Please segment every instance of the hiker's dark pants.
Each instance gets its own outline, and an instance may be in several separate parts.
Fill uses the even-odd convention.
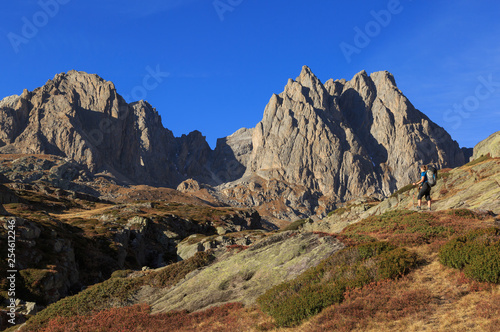
[[[431,199],[430,195],[431,189],[430,185],[426,182],[425,182],[420,190],[418,195],[418,199],[421,200],[423,196],[424,197],[425,197],[427,201],[430,201]]]

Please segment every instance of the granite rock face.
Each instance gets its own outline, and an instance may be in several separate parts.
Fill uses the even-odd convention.
[[[434,164],[439,168],[460,166],[465,162],[463,153],[456,142],[452,140],[445,130],[434,123],[426,116],[415,108],[397,87],[393,76],[386,71],[374,73],[369,76],[363,71],[356,75],[353,79],[345,84],[339,102],[342,112],[368,152],[380,176],[380,183],[385,194],[392,192],[396,189],[410,183],[415,177],[419,164]]]
[[[379,72],[369,75],[363,71],[355,75],[352,80],[330,80],[323,84],[306,65],[295,80],[289,79],[282,93],[272,96],[261,121],[252,129],[244,128],[227,137],[219,139],[213,151],[199,131],[177,138],[163,126],[160,115],[148,102],[140,101],[129,104],[118,94],[113,84],[95,75],[74,71],[57,75],[43,86],[31,92],[26,90],[19,96],[10,96],[0,101],[0,153],[47,154],[60,156],[84,166],[91,174],[102,173],[111,174],[117,182],[147,184],[175,188],[184,181],[191,179],[214,188],[217,199],[232,205],[254,206],[275,218],[288,220],[313,214],[323,214],[335,207],[336,203],[362,196],[384,197],[415,179],[418,164],[434,163],[438,168],[459,166],[465,162],[464,153],[444,130],[415,108],[397,87],[393,76],[387,72]]]
[[[439,168],[460,166],[465,162],[464,153],[444,130],[415,108],[397,87],[393,76],[386,71],[374,73],[370,76],[364,71],[356,74],[352,80],[330,80],[323,84],[305,65],[296,80],[290,79],[281,94],[273,95],[264,112],[263,120],[252,130],[251,152],[243,154],[238,160],[246,169],[243,178],[220,187],[222,191],[234,200],[247,204],[262,205],[275,202],[274,206],[283,205],[287,207],[285,215],[277,213],[274,217],[291,219],[313,213],[323,213],[334,206],[334,202],[344,201],[363,196],[382,197],[415,180],[420,164],[434,164]],[[249,146],[248,140],[243,139],[243,132],[236,132],[231,138],[233,142],[244,142],[240,144],[227,145],[234,150],[234,155],[241,155],[242,145]],[[269,190],[269,186],[280,189],[274,194]]]
[[[25,90],[21,96],[11,96],[3,99],[0,103],[0,153],[39,154],[49,154],[65,157],[85,166],[91,173],[108,172],[121,182],[154,184],[175,187],[188,177],[199,176],[203,178],[205,161],[211,150],[199,131],[176,139],[170,130],[163,128],[160,115],[151,105],[143,101],[128,104],[117,92],[113,84],[95,75],[74,71],[70,71],[56,76],[43,86],[31,92]]]
[[[479,143],[475,146],[473,151],[473,155],[471,159],[474,160],[484,155],[484,156],[488,154],[493,158],[497,158],[500,157],[500,130]]]

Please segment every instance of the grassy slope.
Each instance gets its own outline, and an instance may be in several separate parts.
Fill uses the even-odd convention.
[[[439,249],[450,239],[474,229],[498,227],[498,223],[492,215],[471,213],[466,210],[445,211],[448,207],[457,208],[459,199],[471,208],[496,207],[498,191],[493,185],[498,182],[499,159],[491,159],[442,173],[441,181],[434,189],[439,202],[435,205],[444,211],[425,213],[417,213],[406,211],[393,212],[379,216],[369,216],[365,219],[344,229],[337,237],[352,245],[373,240],[387,241],[417,254],[420,261],[419,265],[402,278],[378,281],[347,292],[343,302],[329,306],[318,314],[293,328],[278,328],[273,319],[261,311],[258,306],[243,307],[237,304],[217,307],[193,313],[181,312],[166,314],[150,315],[150,307],[137,307],[132,310],[125,308],[98,313],[94,318],[106,317],[110,323],[108,331],[119,331],[117,321],[125,324],[128,318],[137,315],[135,322],[140,321],[136,331],[157,331],[159,327],[179,331],[233,331],[237,330],[248,331],[276,330],[291,331],[322,331],[326,330],[347,331],[463,331],[494,331],[500,323],[500,286],[496,284],[482,283],[467,278],[462,271],[443,266],[438,257]],[[92,318],[86,316],[57,321],[49,331],[62,331],[69,326],[92,326]],[[411,206],[411,192],[401,193],[397,209]]]
[[[392,212],[379,217],[372,217],[344,230],[339,236],[352,245],[373,240],[381,240],[405,248],[419,256],[419,265],[405,276],[394,280],[382,280],[348,291],[343,302],[329,306],[318,314],[294,328],[279,328],[271,317],[262,312],[258,306],[243,307],[238,304],[231,304],[192,313],[184,312],[151,315],[148,306],[117,309],[97,313],[93,316],[75,317],[53,321],[47,331],[62,331],[69,326],[91,327],[97,319],[106,321],[111,331],[119,331],[128,320],[140,321],[136,331],[155,331],[160,327],[178,331],[233,331],[237,330],[246,331],[280,330],[287,331],[322,331],[326,330],[345,331],[420,331],[424,330],[439,331],[493,331],[500,322],[500,285],[481,283],[469,279],[460,271],[443,266],[438,260],[439,248],[451,238],[469,231],[492,227],[495,220],[490,216],[460,211],[421,213],[406,211]],[[431,231],[438,228],[437,232]]]

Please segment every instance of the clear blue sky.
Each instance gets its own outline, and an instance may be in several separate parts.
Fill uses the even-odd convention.
[[[303,65],[308,65],[323,82],[331,78],[351,79],[354,74],[364,69],[368,72],[387,70],[393,73],[400,88],[415,106],[448,131],[462,146],[471,147],[500,128],[500,1],[421,1],[413,0],[353,1],[315,0],[311,1],[227,0],[99,0],[17,0],[2,3],[0,15],[0,98],[40,86],[57,73],[75,69],[97,74],[115,83],[119,93],[127,96],[129,102],[138,97],[148,100],[162,114],[163,124],[178,136],[197,130],[202,131],[213,148],[217,138],[227,136],[242,127],[253,127],[261,120],[264,109],[272,94],[282,92],[288,78],[297,77]],[[160,70],[158,81],[143,78],[150,72]]]

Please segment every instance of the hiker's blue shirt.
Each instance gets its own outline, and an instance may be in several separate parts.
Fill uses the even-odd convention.
[[[426,171],[421,173],[421,177],[424,177],[424,180],[422,184],[427,182],[428,178],[427,180],[427,176]]]

